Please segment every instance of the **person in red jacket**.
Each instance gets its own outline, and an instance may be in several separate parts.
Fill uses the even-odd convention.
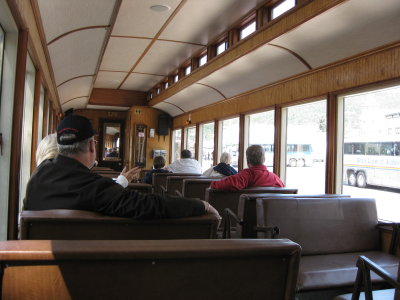
[[[284,187],[285,185],[277,175],[272,172],[268,171],[265,165],[263,165],[265,158],[265,152],[263,148],[259,145],[252,145],[247,148],[246,153],[248,168],[241,171],[235,175],[230,176],[223,179],[219,181],[215,181],[211,183],[211,188],[216,189],[230,191],[240,190],[249,187],[262,187],[266,186],[277,187]]]

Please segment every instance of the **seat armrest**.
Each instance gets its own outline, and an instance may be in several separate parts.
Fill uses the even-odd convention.
[[[233,219],[236,223],[236,224],[240,226],[244,223],[239,218],[231,209],[227,208],[224,209],[223,218],[223,222],[224,226],[223,231],[223,239],[230,239],[231,237],[231,219]]]

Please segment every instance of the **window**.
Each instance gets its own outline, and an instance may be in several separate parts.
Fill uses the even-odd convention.
[[[187,66],[185,69],[185,76],[189,75],[191,72],[191,66]]]
[[[284,1],[272,8],[271,19],[274,19],[281,15],[295,6],[295,0],[284,0]]]
[[[177,129],[173,131],[172,138],[172,149],[171,162],[180,159],[181,151],[181,143],[182,131],[181,129]]]
[[[2,84],[2,72],[3,68],[4,52],[4,48],[5,34],[3,29],[0,24],[0,96],[1,98]]]
[[[23,132],[21,144],[21,154],[20,185],[20,209],[22,209],[22,202],[25,197],[26,187],[30,177],[31,164],[32,138],[33,109],[34,103],[35,75],[35,69],[32,60],[28,55],[26,68],[25,81],[24,110],[23,115],[23,121],[22,126]]]
[[[214,146],[214,123],[206,123],[208,124],[204,124],[200,125],[199,138],[199,156],[198,156],[200,164],[201,164],[203,172],[210,168],[213,164]]]
[[[179,80],[179,76],[177,73],[175,76],[174,74],[173,81],[175,83]]]
[[[216,55],[218,55],[222,53],[227,50],[228,46],[228,45],[227,41],[225,41],[221,42],[221,43],[217,45],[216,51]]]
[[[256,31],[256,22],[255,20],[249,23],[240,30],[240,40],[245,38],[251,34]]]
[[[189,127],[185,129],[185,149],[190,150],[191,154],[192,154],[192,158],[194,158],[196,153],[196,128],[195,126],[193,127]]]
[[[400,137],[393,131],[387,129],[399,127],[400,121],[400,101],[400,86],[392,87],[344,95],[339,98],[343,113],[343,126],[341,138],[343,152],[341,150],[338,159],[342,172],[341,184],[339,183],[342,192],[353,197],[367,197],[376,199],[378,214],[378,218],[390,221],[400,221],[399,209],[400,211]]]
[[[202,65],[206,64],[208,59],[207,58],[207,54],[204,54],[204,55],[200,57],[199,62],[199,66],[204,66]]]
[[[246,116],[245,131],[245,150],[249,146],[256,144],[260,145],[264,148],[265,152],[265,164],[271,172],[273,171],[274,151],[274,133],[275,129],[274,124],[274,111],[272,110],[270,111],[262,112],[249,115]],[[244,156],[244,167],[247,168],[247,162]]]
[[[282,147],[283,157],[281,159],[282,163],[281,170],[283,170],[282,177],[285,177],[286,186],[298,189],[299,194],[321,194],[325,193],[325,168],[326,146],[326,100],[288,107],[283,110],[283,132],[286,132],[286,136],[281,139],[286,143]]]
[[[232,167],[238,170],[239,143],[239,117],[221,121],[219,122],[220,141],[219,139],[220,146],[218,147],[220,150],[218,157],[218,160],[222,152],[227,152],[231,154],[232,158]]]
[[[159,87],[158,89],[157,87],[156,92],[157,95],[160,94],[161,89]]]
[[[38,120],[38,124],[37,139],[38,144],[42,139],[43,127],[44,109],[44,103],[45,91],[43,85],[41,86],[40,95],[39,107]]]
[[[164,82],[163,87],[164,85],[164,89],[167,89],[169,86],[168,80],[167,82]]]

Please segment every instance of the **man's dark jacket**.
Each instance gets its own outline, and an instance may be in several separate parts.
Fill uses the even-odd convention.
[[[89,210],[106,215],[144,219],[169,218],[200,215],[205,213],[204,204],[199,200],[151,194],[143,194],[128,188],[124,188],[113,180],[93,173],[86,167],[76,160],[59,154],[55,159],[43,161],[33,173],[28,184],[24,204],[24,209],[29,210],[64,209]]]

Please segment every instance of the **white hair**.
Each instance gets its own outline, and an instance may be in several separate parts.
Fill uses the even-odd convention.
[[[220,157],[220,162],[223,163],[230,164],[231,162],[231,155],[227,152],[223,152]]]
[[[58,153],[57,141],[57,137],[55,133],[48,135],[42,139],[37,148],[36,153],[36,164],[37,166],[41,164],[44,160],[54,158]]]

